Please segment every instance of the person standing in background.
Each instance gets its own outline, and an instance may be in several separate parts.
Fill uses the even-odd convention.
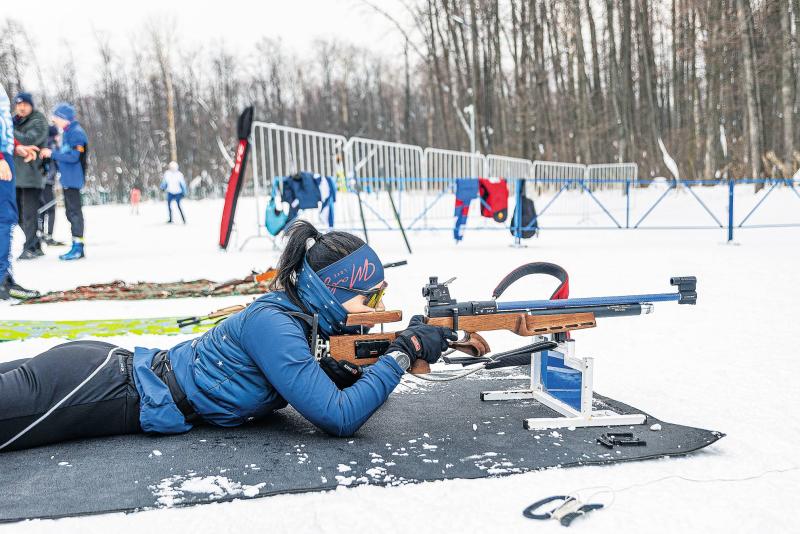
[[[67,218],[70,222],[73,241],[71,250],[60,256],[60,260],[77,260],[85,257],[84,240],[84,220],[82,212],[81,190],[85,183],[85,177],[88,148],[88,138],[82,127],[76,119],[75,109],[67,103],[59,103],[53,111],[53,122],[62,132],[61,146],[55,150],[47,148],[42,149],[40,153],[42,158],[51,158],[57,163],[61,178]]]
[[[334,177],[336,181],[336,187],[339,192],[347,192],[347,186],[344,167],[342,162],[342,158],[340,154],[336,154],[334,162]]]
[[[54,239],[53,236],[56,208],[56,203],[54,189],[58,168],[55,162],[52,158],[47,158],[42,160],[45,178],[45,182],[40,201],[39,228],[42,239],[47,245],[54,246],[63,246],[64,244]],[[55,151],[58,147],[57,139],[59,132],[56,126],[50,124],[48,132],[48,138],[45,147]]]
[[[171,203],[175,201],[178,210],[181,216],[183,223],[186,224],[186,219],[181,206],[181,201],[186,193],[187,188],[184,176],[180,171],[177,162],[171,161],[168,165],[168,169],[164,173],[160,188],[167,192],[167,199],[169,219],[166,223],[173,223]]]
[[[139,188],[134,186],[130,191],[131,214],[139,215],[139,207],[141,200],[141,191]]]
[[[0,300],[6,300],[10,298],[17,298],[21,299],[39,296],[38,292],[25,289],[17,284],[12,277],[10,260],[12,231],[18,219],[16,200],[13,153],[14,147],[13,123],[11,115],[10,102],[4,87],[0,85]]]
[[[37,153],[47,142],[48,124],[43,114],[35,109],[32,94],[21,91],[15,98],[15,114],[13,118],[15,145],[14,161],[16,185],[16,196],[19,224],[25,235],[25,242],[19,260],[33,259],[44,255],[37,233],[38,210],[45,180],[42,163],[37,157]]]

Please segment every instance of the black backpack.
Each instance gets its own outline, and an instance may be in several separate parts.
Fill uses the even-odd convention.
[[[520,194],[521,200],[520,205],[515,206],[514,212],[510,222],[510,233],[515,237],[520,237],[523,239],[528,239],[538,235],[539,231],[537,214],[534,201],[525,195],[525,182],[520,180],[520,186],[521,190]],[[524,229],[520,231],[516,228],[518,217],[517,211],[521,208],[521,216],[519,220],[520,227]]]
[[[87,176],[88,160],[88,155],[89,149],[88,142],[84,145],[84,149],[79,155],[79,162],[81,167],[85,178]]]

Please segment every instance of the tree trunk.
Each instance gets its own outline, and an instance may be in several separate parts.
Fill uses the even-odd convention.
[[[575,69],[575,82],[577,117],[577,145],[579,149],[580,161],[587,164],[592,162],[592,157],[590,139],[590,124],[589,85],[586,73],[585,54],[583,43],[583,35],[581,29],[581,10],[579,2],[572,2],[572,47],[574,51],[576,60]]]
[[[750,20],[751,12],[748,0],[736,0],[738,28],[740,35],[740,45],[743,62],[749,138],[749,159],[751,178],[761,178],[761,134],[759,116],[754,67],[754,61],[750,38]]]
[[[620,101],[619,86],[619,66],[617,58],[616,37],[614,29],[614,9],[612,0],[606,0],[606,23],[608,34],[608,55],[609,59],[608,72],[608,93],[613,107],[617,133],[617,158],[618,162],[624,162],[628,158],[627,149],[627,136],[625,128],[625,119]]]
[[[170,150],[170,161],[178,161],[177,146],[177,141],[175,115],[175,95],[171,70],[168,45],[166,39],[162,39],[157,30],[153,29],[153,41],[159,65],[166,94],[166,111],[168,138]]]
[[[719,114],[717,102],[719,87],[719,79],[717,50],[719,35],[720,14],[718,0],[706,0],[706,11],[708,36],[704,52],[707,79],[706,90],[705,134],[704,145],[704,179],[713,179],[716,173],[719,120]]]
[[[589,0],[585,0],[585,8],[590,34],[590,43],[592,54],[592,100],[594,116],[597,117],[602,113],[602,92],[600,70],[599,48],[597,40],[596,27],[593,14]]]
[[[633,119],[635,108],[634,91],[633,93],[632,49],[631,0],[620,0],[620,7],[618,11],[618,16],[620,20],[621,34],[620,45],[621,73],[619,78],[621,95],[621,109],[623,113],[627,145],[630,147],[627,157],[634,157],[638,158],[639,154],[634,155],[637,149],[635,141],[635,131]]]
[[[791,168],[793,148],[793,97],[792,92],[794,80],[792,72],[792,60],[791,12],[787,1],[786,5],[780,3],[779,12],[780,22],[783,38],[781,69],[781,93],[783,128],[783,156]]]

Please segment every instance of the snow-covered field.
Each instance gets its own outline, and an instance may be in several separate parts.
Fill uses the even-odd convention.
[[[601,320],[597,329],[576,333],[578,353],[597,357],[596,390],[668,421],[722,431],[728,437],[689,457],[596,467],[551,470],[491,479],[446,481],[387,488],[368,486],[175,509],[3,525],[0,532],[276,532],[502,532],[561,531],[556,521],[537,523],[522,517],[522,508],[543,497],[599,486],[617,489],[613,506],[574,523],[571,530],[587,532],[800,532],[794,512],[800,505],[799,423],[795,419],[800,405],[798,331],[800,228],[738,231],[736,245],[725,245],[723,231],[548,231],[522,249],[510,248],[508,233],[472,232],[456,247],[447,233],[410,233],[414,254],[407,256],[398,233],[375,233],[371,241],[386,262],[407,258],[410,265],[388,271],[387,305],[412,313],[424,305],[419,291],[428,276],[459,277],[450,287],[456,299],[486,299],[502,275],[524,262],[541,260],[559,263],[569,271],[572,297],[670,291],[669,276],[698,275],[699,304],[695,307],[661,304],[651,316]],[[143,204],[140,215],[131,215],[125,206],[87,207],[87,260],[63,264],[52,249],[45,258],[15,265],[20,283],[45,291],[116,279],[164,281],[202,277],[226,281],[275,264],[277,253],[266,239],[251,241],[244,251],[218,252],[216,244],[221,202],[186,202],[189,225],[166,225],[164,204]],[[247,297],[138,302],[88,302],[24,306],[0,305],[0,319],[48,319],[195,315],[248,299]],[[53,339],[0,343],[0,361],[32,356],[59,342]],[[549,281],[530,279],[509,290],[508,299],[545,298],[553,287]],[[148,336],[108,339],[124,346],[140,345],[166,347],[184,338]],[[513,335],[487,335],[495,350],[514,347]],[[239,207],[243,220],[255,213],[251,199],[243,199]],[[57,220],[56,237],[68,238],[66,220]],[[594,499],[609,502],[613,497],[604,493]],[[243,224],[239,244],[250,228]]]

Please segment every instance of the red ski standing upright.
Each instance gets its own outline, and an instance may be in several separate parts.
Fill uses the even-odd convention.
[[[239,117],[237,123],[237,135],[239,139],[236,151],[235,160],[228,182],[220,229],[219,246],[223,249],[227,249],[233,225],[237,202],[242,186],[246,169],[246,164],[250,149],[249,138],[254,116],[254,106],[247,106]]]

